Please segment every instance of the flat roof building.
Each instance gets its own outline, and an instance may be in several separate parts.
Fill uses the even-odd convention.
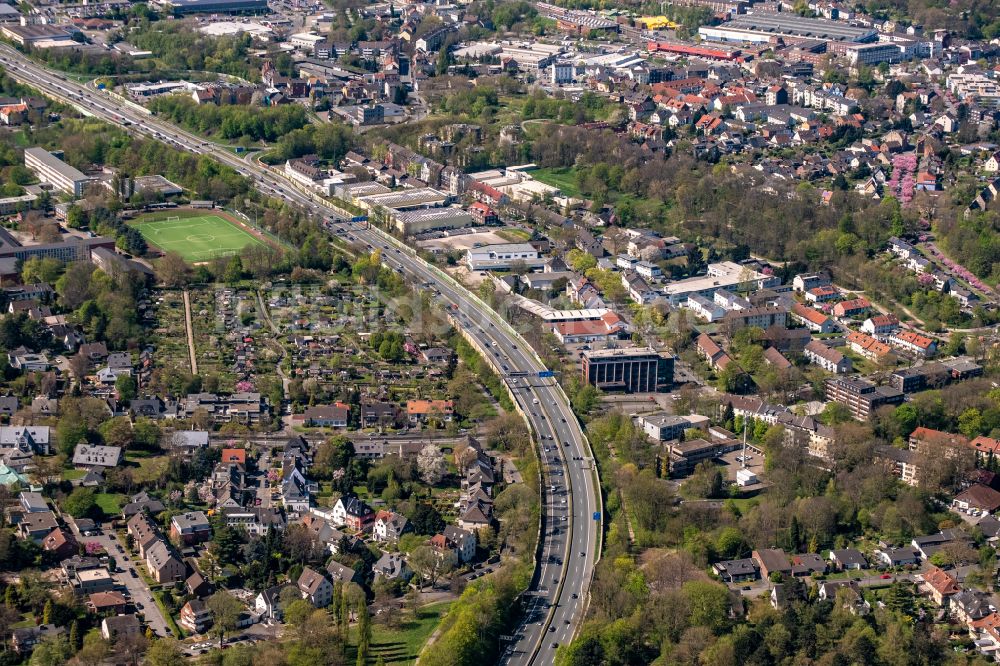
[[[376,209],[381,206],[396,210],[404,210],[416,208],[423,208],[446,205],[450,199],[450,195],[433,188],[413,188],[402,190],[356,197],[360,205],[372,210]]]
[[[585,351],[582,364],[582,375],[584,380],[600,389],[608,391],[622,391],[627,393],[646,392],[662,392],[668,390],[673,384],[674,362],[673,357],[664,355],[649,347],[628,349],[606,349]]]
[[[791,13],[776,13],[765,12],[739,16],[718,26],[703,26],[699,28],[699,35],[706,41],[765,43],[776,37],[822,40],[826,41],[864,43],[873,42],[878,39],[878,32],[873,28],[860,27],[837,21],[801,17]]]
[[[13,24],[3,26],[0,32],[3,36],[22,46],[35,45],[41,42],[72,42],[72,31],[63,26],[48,24],[27,25]]]
[[[774,287],[781,283],[778,277],[764,274],[731,261],[708,264],[708,274],[704,276],[694,277],[670,283],[664,289],[664,293],[671,305],[678,306],[687,301],[690,296],[696,294],[712,300],[717,290],[744,291]]]
[[[474,271],[492,270],[503,271],[510,270],[516,262],[522,262],[528,269],[539,268],[544,265],[544,261],[535,247],[528,243],[504,243],[471,248],[467,251],[466,262],[469,270]]]
[[[7,245],[0,246],[0,259],[11,257],[23,261],[33,257],[44,258],[53,258],[66,263],[77,261],[91,261],[91,253],[95,248],[104,247],[111,249],[115,248],[115,239],[107,237],[100,237],[83,239],[69,236],[65,242],[61,242],[23,246]]]
[[[26,148],[24,154],[25,166],[33,172],[41,181],[50,185],[61,191],[71,193],[76,197],[82,197],[85,188],[88,183],[94,180],[41,147]]]
[[[201,13],[224,14],[247,14],[266,13],[270,11],[267,0],[169,0],[165,5],[176,15]]]
[[[872,412],[884,405],[900,405],[904,399],[904,394],[897,389],[887,386],[877,386],[865,380],[846,377],[832,377],[827,379],[825,386],[827,400],[838,402],[846,406],[851,413],[852,417],[858,420],[866,420]]]
[[[432,208],[401,212],[394,215],[396,228],[405,235],[412,235],[434,230],[449,229],[454,229],[472,225],[474,221],[470,213],[460,208],[449,208]]]

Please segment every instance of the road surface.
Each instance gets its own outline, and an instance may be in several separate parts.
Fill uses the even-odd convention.
[[[113,577],[118,584],[126,589],[129,597],[146,623],[158,637],[167,637],[167,624],[159,608],[153,599],[151,589],[140,574],[141,560],[129,554],[125,546],[117,537],[110,522],[103,525],[100,533],[90,537],[79,534],[73,526],[74,535],[79,543],[96,542],[115,560],[119,572],[113,573]],[[72,526],[72,520],[66,523]]]
[[[546,369],[521,336],[479,299],[437,269],[431,267],[400,241],[378,230],[352,225],[316,194],[300,192],[293,183],[277,173],[243,159],[222,148],[155,118],[138,105],[124,104],[100,92],[67,80],[63,75],[36,64],[11,47],[0,44],[0,61],[11,77],[78,108],[81,112],[124,126],[128,132],[149,136],[180,149],[209,156],[253,180],[259,191],[294,202],[322,219],[334,235],[381,249],[386,263],[426,288],[433,288],[440,304],[446,307],[457,323],[475,339],[480,347],[492,351],[491,363],[508,369],[506,378],[539,441],[543,472],[540,557],[536,574],[525,597],[527,611],[521,625],[509,638],[502,662],[510,664],[552,664],[557,647],[571,640],[585,616],[589,589],[600,547],[601,519],[597,479],[590,448],[561,388],[551,379],[511,378],[510,373],[536,374]]]

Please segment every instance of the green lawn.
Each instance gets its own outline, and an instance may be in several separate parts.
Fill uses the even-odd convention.
[[[374,664],[381,655],[387,666],[391,664],[406,665],[413,664],[427,640],[453,602],[446,601],[430,604],[420,610],[419,618],[413,619],[407,614],[404,620],[397,629],[389,629],[375,622],[373,626],[370,657],[367,663]],[[354,661],[352,649],[351,651],[349,663]],[[352,645],[356,643],[356,636],[352,636]],[[352,627],[352,634],[356,632],[356,627]]]
[[[204,214],[197,211],[184,211],[185,215],[180,211],[164,211],[141,216],[132,222],[147,242],[165,252],[172,251],[178,252],[188,262],[206,261],[215,257],[236,254],[246,246],[263,244],[259,239],[218,215]]]
[[[95,500],[99,508],[107,515],[112,516],[120,514],[122,502],[126,499],[124,495],[112,493],[96,493]]]
[[[70,481],[82,478],[87,475],[87,471],[82,469],[71,469],[63,471],[62,476],[64,480]]]
[[[529,175],[541,182],[560,189],[563,195],[575,198],[586,198],[579,189],[576,184],[576,172],[575,168],[569,167],[563,168],[541,168],[529,172]]]
[[[513,228],[505,228],[497,231],[497,234],[507,240],[515,243],[526,242],[531,239],[531,234],[523,229]]]

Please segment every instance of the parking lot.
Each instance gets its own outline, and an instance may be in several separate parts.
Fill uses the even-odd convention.
[[[743,454],[742,450],[738,450],[727,453],[720,458],[724,465],[724,469],[727,480],[735,483],[737,472],[744,467]],[[753,453],[748,446],[746,465],[744,466],[753,472],[760,478],[764,472],[764,456],[759,453]],[[752,486],[748,488],[760,487],[759,483]]]

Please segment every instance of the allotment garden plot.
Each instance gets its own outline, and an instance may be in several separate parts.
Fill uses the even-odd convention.
[[[165,252],[178,252],[186,261],[193,262],[207,261],[215,257],[235,254],[248,245],[263,245],[262,241],[253,235],[222,216],[210,213],[194,215],[180,215],[171,210],[167,213],[157,213],[139,217],[133,223],[147,242]]]

